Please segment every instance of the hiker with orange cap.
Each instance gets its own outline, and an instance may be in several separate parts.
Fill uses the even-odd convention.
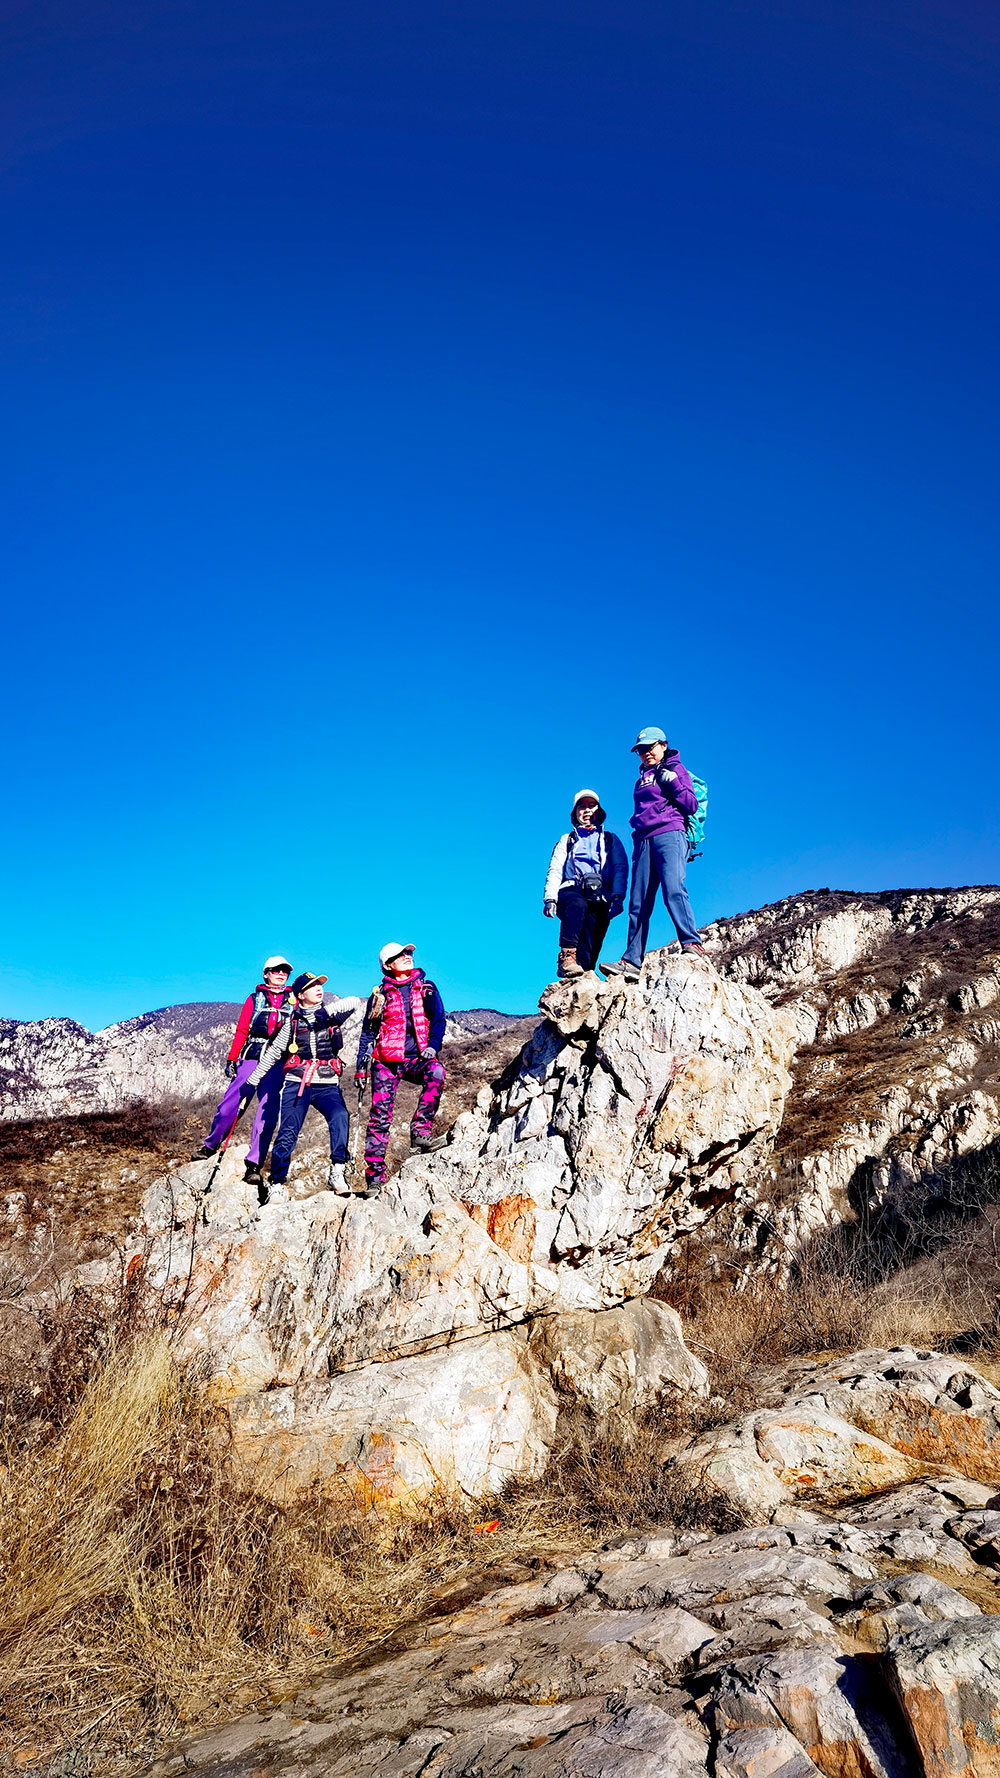
[[[545,884],[543,910],[546,917],[560,919],[559,951],[557,974],[560,979],[572,978],[595,968],[610,921],[622,912],[628,881],[628,858],[620,838],[605,828],[606,814],[595,791],[585,788],[576,793],[571,812],[571,830],[561,836],[552,853]]]
[[[328,1123],[331,1151],[327,1190],[341,1196],[351,1195],[345,1179],[349,1117],[339,1084],[342,1065],[338,1056],[344,1040],[340,1027],[363,1003],[359,997],[341,997],[330,1007],[325,1006],[323,991],[328,976],[305,971],[293,983],[294,1006],[262,1056],[249,1083],[254,1088],[276,1067],[282,1075],[278,1129],[271,1157],[268,1183],[258,1182],[259,1204],[266,1204],[274,1187],[283,1185],[287,1178],[292,1154],[309,1108],[318,1110]]]
[[[448,1138],[432,1134],[432,1124],[444,1087],[445,1071],[438,1055],[444,1038],[446,1014],[439,990],[413,962],[414,944],[389,943],[380,950],[382,981],[369,998],[362,1027],[355,1077],[360,1103],[371,1067],[372,1097],[365,1147],[366,1196],[376,1196],[385,1182],[387,1150],[397,1090],[401,1080],[417,1083],[422,1090],[411,1124],[411,1148],[425,1154],[443,1146]]]
[[[262,979],[247,998],[241,1010],[227,1058],[225,1070],[229,1083],[216,1110],[211,1129],[193,1159],[203,1160],[214,1156],[233,1128],[239,1113],[254,1095],[248,1085],[263,1052],[294,1005],[294,994],[288,984],[292,966],[283,956],[270,956],[263,965]],[[278,1120],[282,1075],[279,1067],[262,1076],[257,1091],[257,1104],[246,1161],[245,1180],[258,1184],[262,1178],[262,1169]]]

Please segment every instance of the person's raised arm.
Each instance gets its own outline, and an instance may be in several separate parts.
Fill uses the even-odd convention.
[[[354,1013],[361,1010],[366,1004],[365,1000],[358,996],[335,997],[333,1004],[327,1007],[331,1020],[338,1025],[345,1023]]]
[[[688,771],[677,756],[673,761],[672,767],[662,765],[656,768],[657,780],[670,799],[686,814],[692,815],[697,812],[698,800]]]

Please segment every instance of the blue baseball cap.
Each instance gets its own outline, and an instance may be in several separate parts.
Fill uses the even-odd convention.
[[[640,731],[631,751],[636,751],[647,746],[658,743],[666,744],[666,735],[659,727],[644,727]]]

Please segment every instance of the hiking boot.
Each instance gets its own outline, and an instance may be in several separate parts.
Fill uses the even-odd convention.
[[[599,965],[601,973],[610,978],[620,975],[627,981],[635,982],[639,980],[640,968],[627,960],[623,959],[612,963],[603,963]]]
[[[344,1163],[331,1163],[329,1168],[327,1190],[338,1195],[351,1195],[351,1189],[348,1185],[345,1178],[345,1168]]]
[[[368,1200],[377,1198],[382,1194],[383,1186],[381,1182],[368,1183],[362,1191],[352,1194],[362,1199]]]
[[[575,948],[570,947],[559,951],[557,969],[557,979],[563,980],[572,978],[582,975],[584,971],[578,962]]]
[[[434,1136],[429,1134],[425,1135],[417,1135],[411,1134],[411,1149],[421,1153],[434,1152],[447,1144],[448,1139],[447,1135]]]
[[[202,1145],[191,1157],[191,1161],[203,1161],[214,1157],[218,1150]]]
[[[263,1176],[261,1168],[258,1163],[252,1163],[248,1161],[245,1166],[244,1179],[245,1183],[253,1184],[258,1186],[263,1183]]]
[[[259,1208],[267,1205],[270,1199],[270,1184],[262,1178],[258,1182],[257,1188],[258,1202]]]
[[[681,946],[682,954],[693,953],[707,955],[704,945],[700,944],[685,944]]]

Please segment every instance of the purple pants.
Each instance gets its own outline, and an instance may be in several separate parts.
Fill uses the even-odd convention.
[[[385,1160],[398,1084],[403,1080],[422,1085],[422,1091],[410,1126],[413,1137],[429,1136],[445,1080],[445,1070],[440,1060],[385,1063],[373,1057],[371,1068],[372,1098],[366,1135],[365,1158],[366,1181],[371,1184],[383,1184],[385,1179]]]
[[[267,1071],[257,1090],[257,1100],[247,1161],[259,1165],[262,1155],[266,1157],[278,1120],[283,1071],[280,1062]],[[258,1065],[258,1059],[246,1058],[238,1064],[236,1076],[228,1085],[218,1106],[204,1147],[215,1151],[226,1138],[235,1119],[240,1097],[246,1092],[246,1083]]]

